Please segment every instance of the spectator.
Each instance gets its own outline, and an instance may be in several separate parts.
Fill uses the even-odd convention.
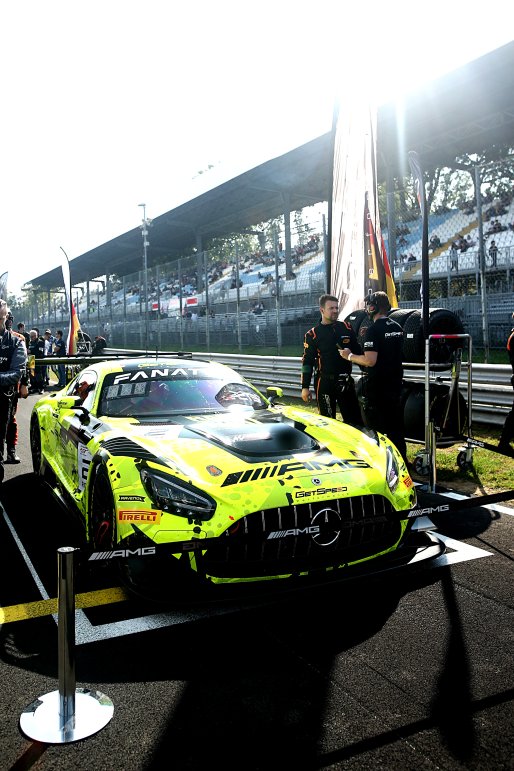
[[[45,357],[52,355],[53,351],[53,345],[55,340],[50,329],[46,329],[43,338],[44,344]],[[49,385],[49,375],[50,367],[45,367],[45,371],[44,378],[45,385]]]
[[[91,355],[96,356],[101,355],[102,351],[106,348],[107,344],[106,340],[103,336],[97,335],[94,340]]]
[[[451,264],[450,269],[451,271],[455,270],[458,273],[458,244],[454,241],[453,241],[450,248],[450,260]]]
[[[45,343],[44,339],[40,337],[36,327],[29,332],[30,337],[28,354],[34,357],[34,366],[30,373],[30,392],[42,394],[44,389],[45,367],[37,363],[45,359]]]
[[[431,238],[429,245],[433,252],[434,251],[441,246],[441,242],[439,236],[434,234]]]
[[[20,334],[24,337],[26,345],[27,351],[30,340],[30,337],[28,333],[27,333],[25,329],[25,325],[22,321],[17,324],[17,329],[19,334]]]
[[[64,358],[66,355],[66,345],[63,336],[63,331],[57,329],[55,341],[53,345],[53,355],[59,358]],[[66,368],[64,364],[58,364],[57,367],[58,382],[57,387],[60,389],[64,388],[66,384]]]
[[[498,249],[495,241],[494,238],[491,242],[488,252],[489,256],[491,259],[491,263],[492,267],[496,267],[497,265],[497,259]]]

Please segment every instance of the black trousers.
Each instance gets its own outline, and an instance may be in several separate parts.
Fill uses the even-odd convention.
[[[3,461],[6,438],[8,428],[11,418],[12,411],[13,397],[0,392],[0,462]]]
[[[404,459],[407,463],[407,451],[405,439],[404,421],[403,412],[400,395],[381,393],[375,394],[366,394],[362,401],[362,406],[366,427],[370,428],[386,435],[397,448]]]
[[[319,413],[324,416],[333,418],[337,418],[337,410],[338,408],[345,423],[351,424],[357,426],[363,426],[363,421],[359,404],[355,389],[355,384],[351,375],[342,375],[337,379],[332,379],[320,377],[315,381],[315,387],[316,397]]]

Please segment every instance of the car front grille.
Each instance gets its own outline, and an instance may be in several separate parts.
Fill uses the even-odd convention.
[[[201,572],[221,578],[262,577],[328,569],[374,555],[394,545],[400,537],[401,526],[388,499],[378,495],[367,495],[321,502],[311,503],[254,512],[235,523],[215,545],[209,547],[196,564]]]

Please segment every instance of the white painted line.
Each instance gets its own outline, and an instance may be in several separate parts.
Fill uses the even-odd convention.
[[[172,626],[239,611],[261,603],[245,604],[200,606],[195,610],[166,612],[103,624],[96,626],[91,623],[82,609],[75,610],[75,644],[80,645]],[[446,547],[453,550],[433,560],[427,567],[434,568],[442,567],[493,555],[493,553],[447,537],[437,533],[437,537],[445,543]],[[4,518],[39,590],[44,599],[50,599],[33,565],[4,509],[2,508]],[[449,493],[448,497],[463,499],[467,497],[454,493]],[[57,614],[53,618],[57,622]]]
[[[471,545],[464,542],[458,541],[437,533],[437,537],[444,542],[447,548],[453,549],[452,553],[445,553],[430,563],[430,568],[436,568],[489,556],[493,556],[493,552],[489,552],[483,549]]]
[[[46,600],[50,599],[50,598],[33,565],[10,520],[4,508],[0,502],[0,505],[4,519],[23,558],[35,583],[38,588],[43,599]]]

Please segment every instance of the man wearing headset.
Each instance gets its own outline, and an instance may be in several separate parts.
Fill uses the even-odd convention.
[[[407,459],[401,398],[403,379],[403,331],[400,325],[387,316],[391,307],[387,294],[382,291],[376,291],[365,298],[366,309],[373,322],[366,332],[363,345],[364,355],[355,355],[348,347],[339,352],[343,358],[356,363],[363,369],[362,392],[363,398],[361,403],[367,427],[385,434],[395,445],[407,464]]]
[[[354,330],[348,322],[338,320],[339,307],[337,297],[325,293],[319,299],[321,322],[306,333],[304,339],[304,351],[302,359],[301,382],[302,387],[301,394],[302,400],[307,403],[311,400],[310,383],[314,371],[314,385],[318,409],[321,415],[335,418],[338,405],[344,422],[359,426],[363,424],[360,408],[355,390],[355,385],[351,374],[352,365],[341,359],[338,351],[346,347],[355,352],[361,352]]]

